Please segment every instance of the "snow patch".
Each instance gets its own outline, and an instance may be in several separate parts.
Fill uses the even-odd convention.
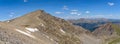
[[[36,28],[26,28],[28,27],[24,28],[31,32],[35,32],[39,30]]]
[[[32,33],[29,31],[25,31],[30,34]]]
[[[50,37],[44,34],[41,34],[47,38],[51,38]]]
[[[11,21],[6,21],[9,22]]]
[[[47,38],[51,38],[50,37],[46,35]]]
[[[43,23],[41,26],[45,27],[45,25]]]
[[[62,29],[59,30],[63,33],[67,33]]]
[[[49,40],[54,41],[52,38]]]
[[[16,29],[16,31],[17,31],[23,34],[35,39],[36,37],[26,32]]]
[[[42,23],[38,24],[41,25],[43,27],[44,27],[46,26]]]

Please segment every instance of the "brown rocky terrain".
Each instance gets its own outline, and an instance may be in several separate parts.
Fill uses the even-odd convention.
[[[79,26],[77,26],[71,25],[73,24],[69,22],[64,20],[65,19],[62,19],[52,16],[51,15],[47,13],[42,10],[37,10],[39,11],[32,12],[20,17],[7,21],[3,22],[0,22],[0,44],[100,44],[102,43],[101,40],[92,35],[92,33]]]
[[[99,38],[104,40],[104,44],[117,44],[117,42],[116,41],[120,42],[119,39],[120,38],[119,33],[120,33],[120,29],[118,25],[110,23],[109,23],[102,25],[96,29],[95,30],[94,32],[93,30],[93,34],[97,36],[95,37],[99,37]],[[117,39],[119,40],[115,40],[116,39]],[[111,43],[111,41],[112,41],[112,42]],[[118,44],[119,44],[119,43],[118,42]]]
[[[79,44],[81,43],[79,38],[75,35],[73,34],[76,34],[81,31],[79,28],[78,30],[76,28],[69,23],[62,19],[57,18],[48,14],[41,10],[40,10],[33,12],[23,16],[9,21],[10,22],[5,22],[1,23],[1,43],[6,44],[6,43],[11,44]],[[76,30],[78,31],[78,32],[74,31]]]
[[[112,27],[112,23],[108,23],[100,26],[96,29],[95,30],[93,33],[97,36],[101,36],[106,35],[104,36],[109,36],[113,34],[114,34],[114,29]]]
[[[85,29],[80,26],[73,25],[73,24],[63,19],[55,17],[56,16],[51,16],[51,15],[42,10],[39,10],[32,12],[20,17],[10,20],[4,22],[0,22],[0,44],[119,44],[120,42],[120,28],[119,24],[107,23],[106,24],[100,25],[92,32],[89,31]]]
[[[92,32],[93,35],[101,40],[102,40],[103,43],[101,44],[120,44],[119,41],[120,43],[120,35],[119,37],[120,33],[120,24],[119,26],[120,22],[119,23],[120,20],[118,19],[98,19],[100,18],[96,19],[86,19],[83,18],[79,19],[75,19],[77,20],[73,19],[69,19],[68,21],[72,23],[74,25],[81,26],[86,29]],[[96,40],[97,40],[97,39],[96,38]]]

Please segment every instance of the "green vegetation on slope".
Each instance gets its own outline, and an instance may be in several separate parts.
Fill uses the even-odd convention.
[[[115,28],[115,32],[119,35],[120,35],[120,27],[114,24],[112,26],[114,30]]]
[[[108,43],[109,44],[118,44],[116,43],[120,42],[120,38],[116,39]]]
[[[119,35],[120,35],[120,27],[114,24],[112,26],[114,30],[115,28],[115,32]],[[118,44],[116,43],[120,42],[120,38],[116,39],[108,43],[109,44]]]

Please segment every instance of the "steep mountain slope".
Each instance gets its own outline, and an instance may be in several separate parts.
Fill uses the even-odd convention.
[[[102,25],[96,29],[95,30],[93,33],[98,36],[102,36],[103,35],[107,36],[108,34],[108,36],[113,34],[114,30],[113,31],[112,24],[110,23]]]
[[[100,38],[100,41],[101,39],[103,43],[101,44],[120,44],[120,35],[119,37],[120,33],[120,27],[119,29],[120,25],[120,20],[118,19],[88,19],[80,18],[82,19],[73,20],[75,19],[69,20],[68,21],[72,23],[73,23],[73,25],[81,26],[86,29],[91,31],[93,34],[94,35],[99,38],[99,39],[97,39],[96,38],[96,42],[97,40],[100,42],[99,40]],[[94,41],[94,40],[93,39],[93,41]]]
[[[96,35],[97,37],[100,37],[101,39],[104,39],[106,43],[109,43],[109,44],[117,44],[117,42],[120,42],[119,40],[120,40],[119,38],[120,38],[120,29],[118,25],[115,24],[109,23],[100,26],[100,27],[95,30],[93,33],[94,35]],[[118,41],[116,42],[116,41]]]
[[[63,19],[57,18],[53,16],[49,15],[51,14],[46,13],[42,10],[38,10],[38,11],[33,12],[21,17],[11,20],[9,23],[17,26],[28,27],[37,27],[38,26],[42,28],[49,28],[47,30],[51,29],[50,28],[54,30],[54,28],[58,29],[62,29],[68,32],[76,32],[76,30],[80,31],[78,30],[84,30],[82,29],[75,29],[75,28],[72,24],[68,22]],[[74,29],[74,30],[73,31],[73,29]]]
[[[84,32],[86,31],[82,29],[84,28],[76,27],[75,27],[70,23],[62,19],[58,18],[55,17],[50,15],[47,13],[46,13],[42,10],[37,10],[39,11],[32,12],[21,17],[19,17],[15,19],[11,20],[8,22],[2,23],[4,24],[8,24],[6,25],[2,27],[5,27],[5,29],[7,25],[8,26],[9,23],[9,25],[13,26],[13,28],[11,27],[7,28],[8,29],[11,28],[17,32],[15,33],[19,33],[25,35],[23,36],[27,36],[32,39],[29,39],[24,37],[24,39],[33,40],[36,42],[34,43],[28,43],[30,42],[26,43],[22,43],[25,44],[80,44],[82,43],[79,38],[76,34],[79,34]],[[20,36],[18,39],[21,39]],[[13,44],[17,44],[15,43],[10,43]],[[14,36],[16,35],[12,35],[10,36]],[[37,41],[39,42],[41,43],[37,43]],[[21,41],[23,40],[19,40]],[[4,42],[6,42],[5,40]],[[20,42],[19,44],[21,44]]]
[[[22,31],[26,29],[23,28],[14,26],[10,24],[6,23],[0,23],[0,44],[49,44],[47,43],[52,44],[54,44],[54,42],[48,39],[44,38],[43,34],[42,36],[41,34],[41,38],[38,39],[37,37],[33,36],[33,34],[29,33],[26,32],[28,31]],[[39,33],[39,35],[40,35],[40,34]]]
[[[119,37],[117,37],[108,43],[111,44],[120,44],[120,27],[118,23],[118,25],[114,24],[112,26],[114,30],[115,28],[115,31],[118,36]]]
[[[0,22],[0,43],[3,44],[102,44],[103,42],[102,40],[96,37],[90,32],[79,26],[77,26],[71,25],[73,24],[69,22],[64,20],[64,19],[57,18],[47,13],[42,10],[37,10],[39,11],[35,11],[20,17],[4,22]]]

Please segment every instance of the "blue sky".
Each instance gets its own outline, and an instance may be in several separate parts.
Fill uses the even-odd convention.
[[[33,11],[40,9],[44,10],[48,13],[49,13],[54,16],[66,19],[71,19],[86,18],[105,18],[116,19],[120,19],[120,14],[119,16],[120,12],[120,8],[119,10],[120,6],[120,1],[118,0],[0,0],[0,19],[1,21],[10,19],[18,17]]]

